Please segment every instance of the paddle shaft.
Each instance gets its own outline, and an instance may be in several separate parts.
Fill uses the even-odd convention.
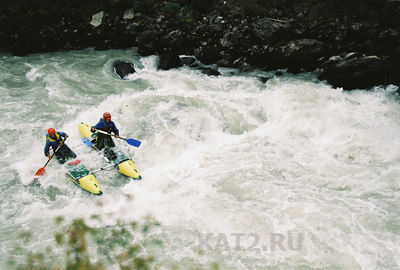
[[[118,138],[125,140],[126,140],[126,138],[120,137],[116,137],[117,136],[112,134],[99,129],[95,129],[96,131],[103,134],[108,135]]]
[[[105,167],[100,168],[90,172],[89,174],[92,174],[99,171],[106,170],[108,168],[114,167],[119,165],[117,164],[112,164],[114,165],[110,165]]]
[[[103,130],[95,129],[97,132],[107,135],[111,136],[124,140],[130,145],[137,147],[139,147],[141,143],[140,141],[130,138],[126,138],[120,137],[104,131]]]

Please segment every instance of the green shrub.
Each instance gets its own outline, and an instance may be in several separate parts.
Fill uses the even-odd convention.
[[[55,245],[59,247],[65,255],[65,263],[63,264],[58,260],[52,265],[48,265],[48,258],[58,258],[53,248],[46,248],[46,256],[40,252],[36,253],[28,252],[22,247],[16,247],[13,252],[15,254],[22,254],[17,257],[26,257],[22,261],[14,259],[9,260],[9,269],[28,269],[37,270],[52,269],[57,270],[61,269],[72,270],[94,270],[107,269],[107,265],[119,265],[120,269],[127,270],[133,270],[135,269],[146,270],[150,269],[154,260],[152,256],[146,256],[142,254],[142,248],[139,243],[133,244],[134,234],[138,232],[147,232],[159,224],[150,220],[146,221],[141,227],[135,222],[127,224],[119,222],[114,226],[91,227],[82,219],[73,220],[70,225],[64,225],[64,218],[59,217],[54,221],[61,229],[54,234]],[[32,232],[23,232],[18,236],[26,245],[32,240]],[[93,216],[92,219],[99,219],[99,217]]]

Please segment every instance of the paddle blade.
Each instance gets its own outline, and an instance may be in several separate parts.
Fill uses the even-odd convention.
[[[126,142],[131,145],[137,147],[139,147],[141,143],[140,141],[134,139],[128,138],[130,139],[126,139]]]
[[[39,177],[44,175],[45,171],[45,167],[43,167],[39,169],[35,174],[35,178],[33,179],[38,179]]]
[[[86,145],[91,147],[93,144],[88,138],[82,138],[83,143],[86,144]]]

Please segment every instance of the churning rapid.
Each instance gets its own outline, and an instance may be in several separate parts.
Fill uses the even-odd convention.
[[[240,73],[232,69],[219,69],[223,76],[211,77],[186,67],[167,71],[157,71],[157,56],[140,57],[130,50],[103,51],[86,50],[32,55],[24,57],[0,56],[0,108],[2,120],[0,154],[1,227],[0,269],[6,269],[8,259],[22,260],[22,250],[44,252],[48,246],[55,252],[48,261],[62,264],[64,256],[52,240],[57,229],[53,219],[62,215],[67,223],[77,218],[102,217],[94,226],[113,226],[134,221],[140,222],[149,216],[161,225],[148,232],[137,232],[136,241],[143,241],[144,252],[155,256],[155,263],[164,270],[176,265],[183,269],[198,267],[207,268],[215,262],[223,269],[400,269],[400,185],[400,103],[393,87],[345,92],[318,81],[310,74],[277,76],[263,72]],[[105,194],[95,197],[76,186],[64,175],[65,171],[56,161],[49,162],[40,188],[30,186],[34,174],[45,162],[43,137],[50,126],[69,134],[68,144],[91,170],[106,166],[106,161],[82,144],[77,127],[80,122],[96,124],[104,111],[109,111],[123,136],[142,140],[140,148],[131,147],[120,140],[114,140],[121,149],[134,160],[143,177],[141,181],[130,180],[113,169],[95,174]],[[116,59],[134,62],[136,73],[122,81],[113,71],[112,64]],[[31,231],[32,239],[27,245],[20,236],[23,231]],[[265,83],[260,80],[261,76],[271,78]],[[118,269],[118,265],[109,265],[110,269]]]

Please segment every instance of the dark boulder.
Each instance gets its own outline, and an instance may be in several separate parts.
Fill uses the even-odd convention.
[[[207,67],[203,67],[199,68],[202,72],[203,73],[209,76],[220,76],[220,72],[217,70],[213,68]]]
[[[183,34],[181,30],[175,30],[166,34],[165,36],[161,37],[159,42],[157,45],[160,51],[163,50],[175,50],[182,47],[182,44],[184,40]]]
[[[247,72],[252,70],[253,69],[252,65],[248,63],[248,61],[247,57],[239,57],[239,58],[233,61],[232,65],[237,68],[242,72]]]
[[[296,69],[301,68],[307,71],[311,71],[315,68],[317,59],[324,57],[326,52],[325,48],[324,43],[314,39],[299,39],[297,40],[293,40],[284,45],[279,48],[279,54],[281,58],[279,61],[289,68]]]
[[[161,54],[159,58],[158,69],[163,70],[168,70],[173,68],[177,68],[183,66],[182,62],[179,56],[175,53],[168,53],[164,54]]]
[[[267,18],[262,18],[251,24],[253,34],[257,38],[262,42],[272,42],[288,34],[288,30],[290,26],[288,22],[276,20],[272,20]]]
[[[116,73],[123,79],[130,74],[136,73],[135,72],[134,65],[131,63],[127,62],[117,61],[118,62],[114,62],[113,66]]]
[[[254,46],[247,51],[248,59],[249,63],[257,67],[262,68],[268,70],[268,69],[272,69],[276,68],[274,67],[279,65],[279,60],[277,57],[277,48],[267,44],[263,46]]]
[[[227,48],[235,46],[239,42],[240,38],[240,36],[236,33],[230,32],[226,32],[223,37],[220,41],[221,46]]]
[[[211,64],[216,63],[219,59],[219,53],[216,47],[214,46],[203,46],[205,47],[200,47],[196,49],[195,48],[194,54],[196,57],[198,59],[205,64]]]
[[[196,28],[196,35],[201,37],[204,39],[208,38],[209,37],[215,37],[220,35],[220,32],[221,34],[223,30],[223,26],[219,23],[213,23],[211,24],[203,25]],[[210,21],[212,21],[211,18]]]
[[[265,76],[259,76],[257,77],[262,83],[266,83],[270,78]]]
[[[42,0],[38,1],[22,1],[0,1],[0,51],[21,55],[38,52],[80,49],[90,47],[101,50],[113,48],[128,48],[137,47],[141,56],[164,54],[170,52],[177,54],[193,55],[204,64],[216,64],[227,67],[235,67],[244,72],[255,67],[265,70],[286,69],[291,72],[322,70],[319,76],[326,79],[334,85],[348,88],[368,86],[373,83],[399,83],[399,69],[395,66],[400,60],[400,1],[368,0],[326,0],[316,1],[306,0],[292,1],[288,0],[256,1],[144,1],[115,0],[111,1],[86,0],[84,4],[77,0],[65,1]],[[185,64],[198,69],[203,65],[196,61]],[[360,54],[347,57],[341,54],[355,51]],[[175,54],[173,67],[180,65]],[[343,56],[326,60],[333,55]],[[215,70],[205,72],[215,74]],[[165,64],[168,70],[170,64]]]
[[[216,69],[212,67],[206,67],[202,66],[202,64],[196,61],[196,58],[188,56],[186,56],[181,58],[182,63],[186,66],[188,66],[195,69],[201,70],[201,72],[209,76],[219,76],[220,74],[220,72]]]
[[[186,57],[182,57],[181,60],[183,65],[189,66],[191,67],[195,65],[196,61],[197,60],[193,57],[185,56]]]
[[[151,30],[145,30],[139,34],[136,38],[136,43],[139,47],[139,53],[144,56],[146,56],[150,55],[154,53],[154,44],[158,43],[157,37],[157,33]]]
[[[297,73],[301,71],[312,71],[316,68],[318,64],[317,60],[326,55],[327,53],[326,45],[321,41],[314,39],[298,39],[289,41],[280,46],[273,46],[267,44],[263,46],[254,46],[248,50],[248,58],[247,60],[249,64],[268,70],[287,68],[292,72]]]
[[[394,63],[389,62],[388,57],[384,56],[369,56],[357,53],[350,53],[344,56],[338,56],[332,57],[323,63],[322,68],[323,69],[317,77],[321,80],[325,80],[333,86],[336,87],[342,87],[346,90],[370,88],[377,85],[400,84],[400,74],[394,66]]]

